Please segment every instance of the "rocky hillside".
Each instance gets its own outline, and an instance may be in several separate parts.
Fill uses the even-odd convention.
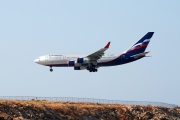
[[[110,105],[87,103],[79,103],[63,102],[59,102],[37,101],[34,100],[30,101],[20,101],[4,100],[0,100],[0,120],[145,120],[149,119],[156,120],[180,120],[180,108],[173,108],[155,107],[151,106],[127,105]]]

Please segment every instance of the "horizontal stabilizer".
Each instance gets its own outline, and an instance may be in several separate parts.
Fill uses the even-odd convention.
[[[143,57],[150,52],[144,52],[139,54],[137,54],[130,57],[136,58]]]

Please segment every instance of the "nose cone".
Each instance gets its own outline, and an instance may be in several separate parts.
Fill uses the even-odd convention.
[[[35,63],[39,63],[39,59],[35,59],[34,61]]]

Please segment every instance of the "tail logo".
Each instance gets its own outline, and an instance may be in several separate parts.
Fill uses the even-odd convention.
[[[148,43],[149,43],[150,39],[148,39],[144,40],[142,43],[138,43],[133,46],[132,47],[130,50],[136,50],[140,49],[144,47],[147,47]]]

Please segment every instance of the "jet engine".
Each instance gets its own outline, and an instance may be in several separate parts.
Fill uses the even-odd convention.
[[[75,61],[68,61],[68,66],[80,66],[78,65],[80,64]]]
[[[90,59],[88,58],[77,58],[77,63],[89,63],[90,61]]]

